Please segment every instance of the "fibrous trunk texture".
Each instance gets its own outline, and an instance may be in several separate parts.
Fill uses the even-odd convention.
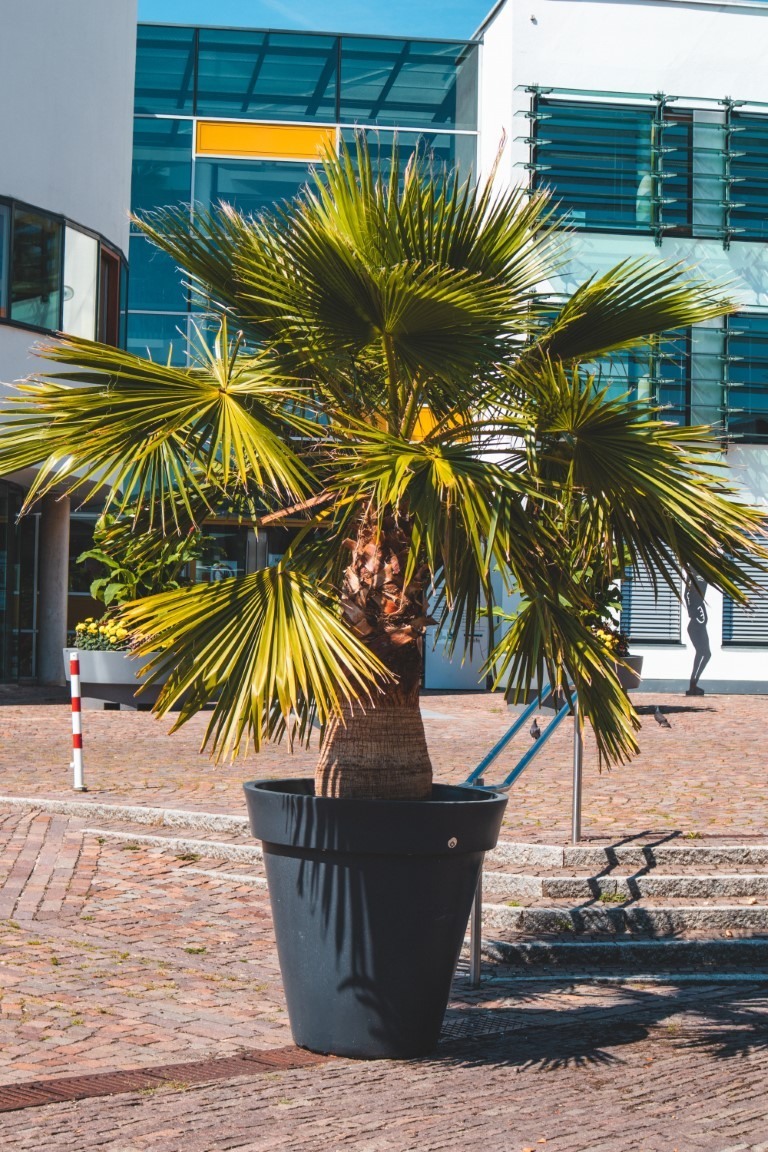
[[[346,542],[353,555],[344,577],[342,602],[346,624],[367,644],[392,673],[395,680],[371,701],[345,708],[327,727],[315,776],[316,795],[376,799],[422,799],[431,796],[432,770],[419,706],[424,628],[430,623],[425,600],[429,573],[424,565],[405,586],[405,572],[410,543],[409,517],[389,514],[380,519],[372,516],[361,522],[356,539]]]

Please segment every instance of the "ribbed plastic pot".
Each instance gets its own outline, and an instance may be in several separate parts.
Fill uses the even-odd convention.
[[[411,1058],[429,1054],[437,1044],[483,858],[496,843],[507,798],[488,790],[436,785],[427,801],[385,801],[317,798],[312,779],[252,781],[244,785],[252,832],[262,842],[280,964],[293,1037],[297,1044],[313,1051],[360,1058]]]

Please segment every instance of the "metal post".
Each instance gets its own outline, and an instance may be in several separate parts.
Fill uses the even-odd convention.
[[[482,862],[470,918],[470,987],[477,988],[481,983],[481,954],[482,932]],[[483,777],[475,780],[475,786],[483,787]]]
[[[575,695],[574,698],[573,772],[572,824],[572,843],[578,843],[581,839],[582,780],[583,772],[583,740],[578,699]]]
[[[71,701],[72,711],[72,761],[70,766],[73,770],[73,788],[77,791],[87,791],[84,780],[82,721],[79,656],[77,651],[72,651],[70,656]]]

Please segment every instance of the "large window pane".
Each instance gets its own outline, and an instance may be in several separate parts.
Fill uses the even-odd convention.
[[[768,213],[765,208],[768,201],[768,116],[743,114],[736,112],[732,115],[734,131],[731,146],[734,151],[730,161],[730,174],[733,179],[731,194],[730,224],[734,229],[736,239],[768,239]]]
[[[62,230],[60,223],[42,215],[16,208],[13,221],[11,306],[11,319],[48,329],[58,329],[60,325]]]
[[[131,310],[179,312],[187,309],[187,292],[183,285],[184,278],[173,260],[143,237],[135,235],[130,238],[129,258],[130,268],[129,291],[129,306]]]
[[[293,162],[249,161],[198,161],[196,165],[195,202],[206,207],[213,206],[221,201],[226,202],[245,214],[255,214],[295,195],[309,178],[311,166]]]
[[[127,349],[139,356],[148,357],[157,362],[167,362],[169,348],[172,349],[171,364],[185,366],[187,361],[186,348],[187,314],[170,315],[130,312],[128,319]]]
[[[654,223],[654,181],[652,177],[652,136],[654,112],[651,107],[620,106],[596,103],[579,103],[541,98],[536,102],[534,159],[536,185],[551,188],[556,214],[566,216],[573,227],[650,232]]]
[[[72,228],[66,228],[65,235],[62,331],[92,340],[95,335],[98,274],[98,243],[96,239]]]
[[[135,122],[132,182],[132,210],[138,211],[180,203],[189,203],[191,198],[192,146],[192,125],[190,121],[170,120],[150,120],[138,118]]]
[[[338,38],[330,36],[263,31],[218,30],[200,29],[197,111],[199,115],[221,115],[225,117],[330,122],[336,121],[336,80],[338,57]]]
[[[743,440],[758,442],[768,441],[768,314],[747,314],[743,313],[727,318],[728,383],[727,390],[727,432]]]
[[[444,169],[451,171],[457,168],[462,176],[469,178],[475,169],[476,157],[476,137],[472,135],[456,135],[447,133],[398,131],[383,129],[370,129],[365,132],[372,156],[380,172],[384,175],[388,175],[393,144],[397,141],[402,169],[414,151],[430,163],[438,175]],[[342,129],[342,138],[354,155],[356,129]]]
[[[429,126],[465,129],[475,129],[477,120],[475,85],[477,47],[460,43],[439,43],[416,41],[375,39],[362,37],[342,37],[340,120],[346,123]]]
[[[6,206],[0,204],[0,319],[8,316],[8,285],[10,257],[10,209]]]
[[[631,400],[640,400],[663,408],[662,419],[681,425],[689,422],[691,365],[690,360],[690,332],[682,334],[671,333],[632,350],[615,353],[595,365],[599,387],[608,386],[608,394],[613,400],[625,395]]]
[[[193,110],[194,84],[194,56],[195,32],[194,28],[140,25],[138,29],[137,46],[135,96],[135,112],[140,113],[174,113],[191,114]]]

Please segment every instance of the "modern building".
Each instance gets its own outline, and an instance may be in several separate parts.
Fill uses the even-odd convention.
[[[0,101],[6,113],[0,120],[0,380],[11,383],[39,369],[33,346],[58,331],[119,343],[128,242],[131,121],[135,52],[136,0],[66,0],[26,0],[4,14],[0,50]],[[47,498],[39,512],[15,526],[26,476],[0,482],[0,682],[24,678],[58,682],[62,673],[61,647],[66,640],[70,559],[70,502]]]
[[[655,398],[675,423],[710,423],[746,499],[768,506],[768,80],[762,66],[768,46],[768,4],[760,0],[654,0],[500,0],[471,41],[413,40],[284,31],[135,24],[135,0],[70,0],[65,15],[53,0],[31,0],[15,9],[10,32],[0,45],[0,86],[10,106],[30,74],[41,82],[25,86],[25,121],[7,117],[0,129],[0,379],[13,380],[33,369],[29,342],[55,329],[126,341],[129,349],[184,363],[188,335],[204,322],[174,265],[127,225],[128,213],[182,202],[194,212],[223,200],[249,213],[295,194],[323,150],[365,129],[385,156],[396,134],[402,151],[417,147],[468,173],[487,175],[506,140],[498,171],[502,182],[551,188],[563,225],[571,229],[571,263],[549,288],[554,297],[622,259],[647,255],[696,267],[704,277],[728,282],[740,312],[596,367],[615,390]],[[701,681],[708,690],[768,692],[768,585],[749,611],[703,588],[680,598],[643,577],[625,580],[623,621],[644,661],[647,688],[686,688],[705,624],[711,656]],[[72,558],[87,545],[94,515],[49,500],[38,516],[12,528],[24,481],[0,487],[0,555],[5,547],[5,585],[0,577],[0,679],[57,676],[66,620],[66,529]],[[283,550],[277,532],[258,554],[236,524],[219,524],[208,566],[242,572]],[[437,651],[427,655],[427,686],[476,688],[481,656],[463,665]],[[87,582],[70,563],[69,619],[86,614]],[[119,327],[124,256],[130,261],[126,329]],[[129,175],[131,102],[133,106],[132,180]]]
[[[731,3],[625,0],[501,0],[480,28],[479,170],[487,173],[506,135],[500,177],[508,183],[550,188],[559,215],[572,231],[570,264],[552,292],[571,292],[579,283],[625,259],[648,256],[689,267],[708,279],[725,285],[740,311],[602,367],[617,391],[654,398],[675,424],[706,423],[715,427],[721,456],[748,501],[768,508],[768,77],[764,65],[768,43],[768,5],[759,0],[735,0]],[[633,652],[644,654],[644,688],[684,690],[709,649],[712,656],[701,672],[701,688],[712,691],[768,691],[768,579],[762,577],[763,592],[747,610],[709,589],[689,589],[682,600],[663,585],[656,595],[650,577],[624,581],[622,623],[631,636]]]

